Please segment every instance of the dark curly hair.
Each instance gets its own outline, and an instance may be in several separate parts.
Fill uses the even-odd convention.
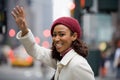
[[[75,39],[77,40],[73,41],[71,45],[72,49],[76,50],[74,51],[78,53],[76,54],[78,54],[84,57],[85,59],[87,57],[88,53],[88,48],[86,44],[87,43],[85,43],[81,40],[79,39]],[[57,60],[61,60],[62,58],[60,55],[60,54],[56,49],[54,45],[53,44],[55,43],[52,43],[52,49],[51,47],[52,51],[52,58],[56,59]]]

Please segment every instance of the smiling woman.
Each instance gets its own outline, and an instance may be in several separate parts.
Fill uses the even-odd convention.
[[[21,41],[21,42],[25,48],[28,54],[32,56],[35,59],[39,60],[43,63],[51,67],[56,70],[54,80],[95,80],[93,71],[92,70],[90,66],[85,58],[86,57],[88,53],[88,49],[86,45],[81,39],[81,35],[82,33],[81,28],[79,22],[75,19],[71,17],[61,17],[55,20],[52,25],[51,28],[51,33],[53,42],[52,43],[52,48],[50,49],[48,49],[39,45],[35,42],[34,37],[31,31],[28,27],[27,20],[26,22],[25,15],[23,7],[17,6],[12,12],[12,14],[17,24],[21,31],[18,32],[16,38],[17,36],[17,39]]]

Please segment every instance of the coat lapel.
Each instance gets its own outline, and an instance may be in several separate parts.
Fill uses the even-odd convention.
[[[55,80],[58,80],[59,78],[60,71],[61,71],[63,67],[67,65],[69,62],[77,53],[72,49],[73,50],[71,50],[64,56],[60,62],[57,62],[57,69],[55,75]]]

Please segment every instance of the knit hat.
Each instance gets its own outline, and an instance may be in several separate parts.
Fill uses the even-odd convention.
[[[61,17],[59,18],[53,22],[53,23],[51,27],[51,35],[53,35],[53,31],[55,26],[59,24],[62,24],[69,28],[72,32],[76,32],[78,36],[77,38],[80,38],[82,33],[81,28],[79,23],[75,18],[69,17]]]

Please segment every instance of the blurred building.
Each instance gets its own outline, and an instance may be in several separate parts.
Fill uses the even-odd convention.
[[[87,42],[91,49],[92,48],[94,44],[94,48],[98,48],[97,47],[100,43],[104,41],[104,42],[108,42],[110,43],[116,39],[120,34],[119,27],[119,19],[118,19],[120,14],[119,13],[120,11],[119,10],[120,6],[119,8],[119,3],[120,1],[118,0],[110,0],[112,1],[106,0],[73,0],[75,5],[75,8],[73,9],[71,14],[77,19],[78,19],[83,29],[83,39]]]
[[[11,14],[11,12],[16,5],[19,5],[24,7],[25,9],[27,22],[28,22],[29,27],[32,31],[35,36],[36,41],[39,43],[40,43],[40,40],[42,42],[46,40],[43,34],[44,29],[45,30],[48,30],[50,25],[52,22],[52,1],[44,0],[6,0],[7,2],[7,18],[8,16],[7,21],[7,36],[6,43],[12,46],[13,47],[20,45],[20,43],[16,38],[16,34],[19,30]]]

